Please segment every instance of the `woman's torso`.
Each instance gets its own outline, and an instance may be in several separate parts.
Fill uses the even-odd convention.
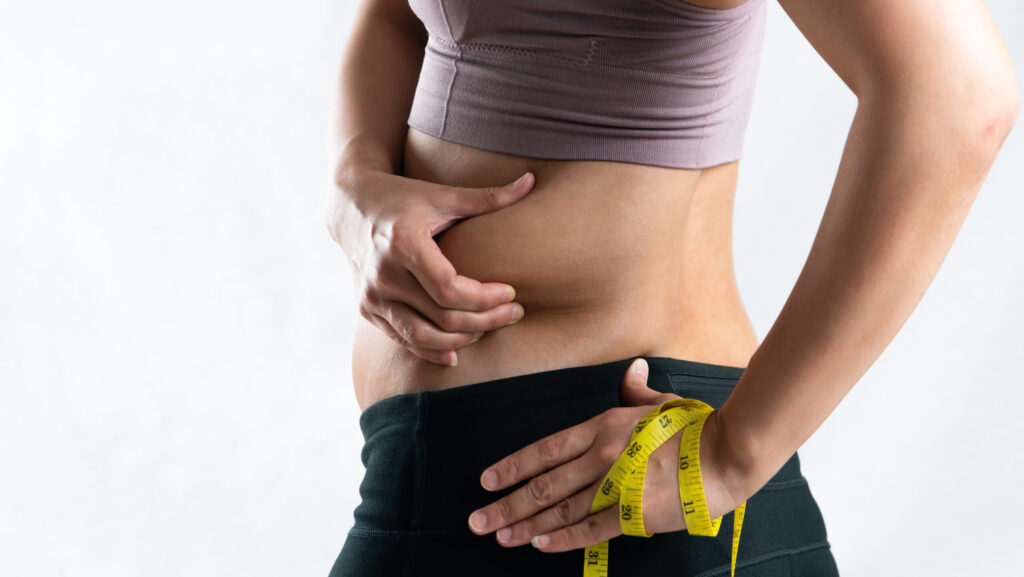
[[[443,184],[473,187],[506,184],[529,169],[537,177],[532,191],[507,208],[460,221],[436,238],[440,247],[459,273],[483,282],[505,282],[513,286],[526,314],[520,322],[487,333],[479,340],[458,350],[459,365],[448,367],[425,361],[392,341],[370,322],[359,316],[353,351],[353,380],[360,409],[389,396],[421,390],[437,390],[521,374],[610,361],[635,356],[664,356],[744,368],[759,342],[738,293],[732,255],[732,220],[738,161],[696,170],[602,161],[543,160],[478,149],[434,137],[410,128],[405,147],[404,176]]]

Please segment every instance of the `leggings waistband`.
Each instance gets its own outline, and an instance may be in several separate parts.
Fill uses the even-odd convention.
[[[469,513],[519,488],[520,484],[493,493],[482,488],[478,480],[483,470],[503,457],[543,437],[582,422],[610,408],[623,405],[619,393],[623,375],[637,356],[605,363],[530,373],[436,391],[421,391],[385,398],[369,406],[358,419],[365,442],[360,455],[366,471],[359,490],[362,501],[354,510],[355,526],[370,531],[429,531],[465,533]],[[649,366],[648,386],[653,389],[703,401],[716,408],[722,407],[745,368],[662,357],[645,357]],[[778,483],[802,479],[796,453],[769,483]]]

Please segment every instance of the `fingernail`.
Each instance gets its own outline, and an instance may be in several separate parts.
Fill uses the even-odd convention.
[[[481,332],[468,343],[466,344],[471,344],[476,342],[482,337],[484,333],[482,332]]]
[[[506,285],[507,298],[506,302],[508,302],[514,300],[515,298],[516,293],[514,288],[510,285]]]
[[[485,489],[492,489],[497,486],[498,482],[498,478],[496,472],[489,469],[485,471],[482,477],[482,483]]]
[[[513,186],[517,186],[523,184],[531,173],[527,172],[520,176],[513,184]]]
[[[497,533],[497,539],[502,543],[506,542],[510,539],[511,531],[509,528],[501,528]]]
[[[635,361],[633,366],[633,370],[636,374],[646,376],[648,371],[647,363],[644,361]]]
[[[478,531],[483,531],[486,525],[486,514],[480,511],[475,511],[470,517],[470,525]]]
[[[546,535],[542,535],[540,536],[536,536],[531,539],[531,544],[536,548],[541,548],[547,546],[550,542],[550,538]]]
[[[513,318],[508,322],[506,326],[513,324],[519,321],[523,318],[525,313],[524,309],[521,304],[515,302],[514,309]]]
[[[457,353],[453,352],[451,356],[450,366],[453,367],[457,366],[458,362],[458,358]]]

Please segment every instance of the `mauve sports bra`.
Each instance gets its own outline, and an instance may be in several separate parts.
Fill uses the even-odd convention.
[[[607,160],[681,168],[707,167],[739,159],[752,102],[765,25],[766,0],[749,0],[734,8],[710,9],[675,0],[408,0],[411,7],[430,34],[408,121],[410,127],[439,138],[489,150],[545,159]]]

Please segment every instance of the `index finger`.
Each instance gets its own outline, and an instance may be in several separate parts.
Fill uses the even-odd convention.
[[[587,451],[593,443],[595,436],[591,423],[588,421],[544,437],[505,457],[486,469],[481,476],[481,485],[488,490],[499,490],[546,471],[562,463],[575,459]]]
[[[514,288],[504,283],[483,283],[457,273],[454,267],[428,232],[423,232],[413,249],[407,268],[419,282],[430,297],[439,305],[445,308],[475,311],[484,311],[515,299]]]

